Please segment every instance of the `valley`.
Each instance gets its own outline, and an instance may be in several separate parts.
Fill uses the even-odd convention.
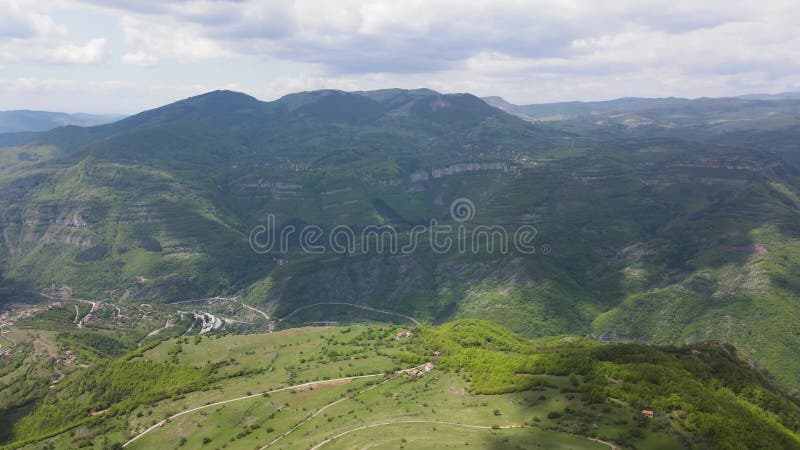
[[[800,333],[800,167],[787,129],[766,139],[762,130],[701,121],[731,107],[759,117],[780,106],[781,115],[765,115],[783,124],[798,100],[682,102],[608,105],[516,107],[496,108],[473,95],[392,89],[366,92],[306,91],[266,103],[238,92],[214,91],[100,126],[60,128],[0,142],[0,306],[2,310],[0,376],[1,445],[11,448],[158,448],[163,441],[187,448],[342,448],[374,443],[377,447],[515,446],[533,442],[544,448],[738,448],[796,448]],[[408,252],[381,252],[369,238],[356,238],[348,251],[313,253],[297,234],[265,252],[253,246],[252,231],[267,224],[280,231],[315,228],[318,242],[328,242],[337,230],[390,230],[397,244],[418,243]],[[484,241],[442,252],[430,236],[414,231],[433,223],[466,233],[484,229]],[[488,229],[506,236],[523,227],[535,229],[529,253],[515,247],[501,253]],[[668,127],[616,119],[620,107],[657,123],[673,120]],[[470,208],[455,215],[457,200]]]

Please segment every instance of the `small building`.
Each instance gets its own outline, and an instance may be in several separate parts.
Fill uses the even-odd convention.
[[[64,284],[60,284],[56,287],[55,291],[63,295],[68,295],[72,294],[73,290],[69,285]]]
[[[413,369],[408,371],[408,376],[412,378],[419,378],[423,376],[424,376],[424,372],[422,370],[414,369]]]
[[[427,372],[429,372],[434,369],[435,365],[431,362],[429,362],[424,365],[424,370]]]
[[[642,410],[641,413],[644,417],[651,419],[654,417],[654,411],[650,410]]]
[[[435,357],[439,357],[440,356],[440,352],[437,350],[433,352],[433,356]]]
[[[397,333],[396,332],[395,339],[398,340],[405,338],[408,338],[412,336],[412,332],[410,331],[401,331]]]

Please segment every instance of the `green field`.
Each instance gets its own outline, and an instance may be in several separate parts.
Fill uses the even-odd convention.
[[[130,449],[225,448],[348,448],[372,445],[383,448],[411,447],[544,448],[736,448],[737,441],[755,449],[761,441],[771,448],[800,448],[797,430],[800,405],[778,392],[729,349],[712,344],[682,349],[596,343],[575,337],[551,338],[529,341],[488,322],[466,320],[435,327],[416,327],[411,337],[395,339],[395,334],[406,329],[390,325],[297,328],[269,334],[188,336],[157,340],[116,360],[69,372],[46,397],[12,410],[5,442],[8,448],[117,448],[124,443]],[[640,409],[655,409],[655,419],[642,418]],[[428,361],[435,366],[429,371],[421,370]]]

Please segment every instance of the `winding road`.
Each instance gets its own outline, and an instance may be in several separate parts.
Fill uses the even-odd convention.
[[[73,321],[77,326],[77,328],[83,328],[83,323],[87,316],[93,313],[100,307],[101,303],[100,301],[94,301],[78,298],[70,298],[64,299],[47,294],[43,292],[37,291],[26,291],[32,293],[39,295],[48,299],[55,300],[63,302],[71,301],[85,303],[92,305],[88,313],[78,320],[79,312],[78,306],[75,304],[76,315]]]
[[[394,379],[398,376],[412,370],[420,368],[424,366],[411,367],[413,368],[404,369],[394,372],[394,376],[388,378],[380,383],[371,386],[367,388],[353,393],[333,402],[328,404],[317,410],[298,423],[290,429],[259,449],[260,450],[265,450],[295,431],[312,419],[322,413],[326,410],[340,403],[353,398],[356,396],[376,388]]]
[[[269,394],[300,388],[341,382],[351,380],[386,376],[385,372],[376,374],[362,375],[310,382],[276,389],[260,393],[243,396],[195,407],[175,414],[153,425],[124,443],[124,448],[154,430],[162,427],[170,421],[181,416],[205,409],[254,398]],[[405,419],[401,420],[383,421],[357,427],[341,432],[322,441],[309,450],[317,450],[335,440],[354,432],[377,427],[401,424],[425,424],[457,426],[466,428],[487,430],[496,429],[543,429],[538,427],[523,425],[510,425],[498,426],[480,425],[434,420]],[[315,411],[293,427],[264,446],[259,450],[265,450],[295,431],[328,409],[355,396],[376,388],[396,377],[391,377],[379,383],[332,402]],[[612,443],[596,438],[575,434],[573,435],[601,444],[613,450],[620,450],[617,446]],[[394,372],[393,375],[399,375],[417,368],[413,367]]]
[[[331,305],[346,306],[376,313],[399,317],[403,318],[419,326],[420,322],[415,318],[411,316],[403,314],[376,308],[367,305],[345,302],[319,302],[302,306],[292,311],[283,317],[276,319],[277,322],[281,322],[291,317],[297,313],[303,310],[318,306]],[[202,302],[214,300],[223,300],[225,301],[232,300],[238,303],[245,308],[257,313],[263,316],[267,320],[271,319],[270,315],[263,311],[247,304],[239,299],[217,296],[216,297],[192,299],[169,303],[169,305],[175,305],[187,303]]]
[[[262,315],[266,320],[270,320],[270,316],[265,312],[256,308],[246,304],[243,302],[239,300],[236,301],[241,304],[244,307]]]
[[[394,421],[389,421],[379,422],[358,427],[347,430],[329,438],[310,448],[310,450],[316,450],[333,441],[348,434],[362,430],[376,427],[400,424],[423,424],[446,425],[475,429],[491,430],[492,429],[509,429],[522,428],[541,429],[541,428],[519,425],[491,426],[466,424],[446,421],[424,420],[398,420]],[[576,435],[608,447],[612,450],[620,450],[614,444],[598,439],[585,436]]]
[[[82,302],[91,304],[91,308],[87,314],[83,316],[77,324],[77,328],[83,328],[83,325],[87,318],[98,310],[101,304],[100,302],[94,302],[86,300],[78,299],[73,300],[75,301]]]
[[[172,317],[168,317],[163,327],[155,329],[149,333],[137,343],[137,347],[141,347],[145,340],[150,337],[154,336],[158,334],[162,331],[173,326],[174,325]]]
[[[420,322],[416,319],[410,316],[402,314],[375,308],[370,306],[344,302],[321,302],[312,304],[305,305],[294,310],[278,320],[279,322],[284,321],[298,312],[312,307],[324,305],[334,305],[347,306],[369,311],[401,317],[406,319],[412,322],[416,325],[420,325]]]
[[[217,297],[201,298],[185,300],[169,303],[169,305],[175,305],[188,303],[201,302],[205,302],[215,300],[221,300],[225,301],[232,300],[240,304],[245,308],[249,309],[263,316],[266,320],[270,320],[270,316],[265,312],[256,308],[246,304],[242,301],[234,298],[215,296]]]
[[[162,427],[169,421],[181,416],[204,409],[253,398],[263,396],[265,393],[270,394],[293,389],[352,380],[357,379],[377,377],[385,376],[387,374],[381,373],[376,374],[363,375],[311,382],[280,388],[260,393],[235,398],[208,404],[186,410],[175,414],[157,423],[124,443],[123,447],[127,446],[143,436],[156,429]]]

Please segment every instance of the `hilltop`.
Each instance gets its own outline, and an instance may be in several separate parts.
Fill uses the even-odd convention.
[[[16,417],[4,437],[7,448],[119,448],[124,443],[126,448],[257,448],[273,446],[284,448],[349,448],[363,446],[437,448],[468,445],[482,448],[537,443],[548,448],[596,449],[609,448],[799,448],[800,405],[779,392],[746,364],[732,347],[710,343],[680,348],[656,348],[633,344],[602,344],[570,336],[530,342],[486,321],[456,321],[440,327],[417,327],[400,340],[395,335],[409,330],[388,325],[294,329],[270,334],[176,337],[157,340],[119,358],[71,372],[44,397],[10,410],[4,402],[4,417]],[[3,362],[3,378],[17,376]]]

